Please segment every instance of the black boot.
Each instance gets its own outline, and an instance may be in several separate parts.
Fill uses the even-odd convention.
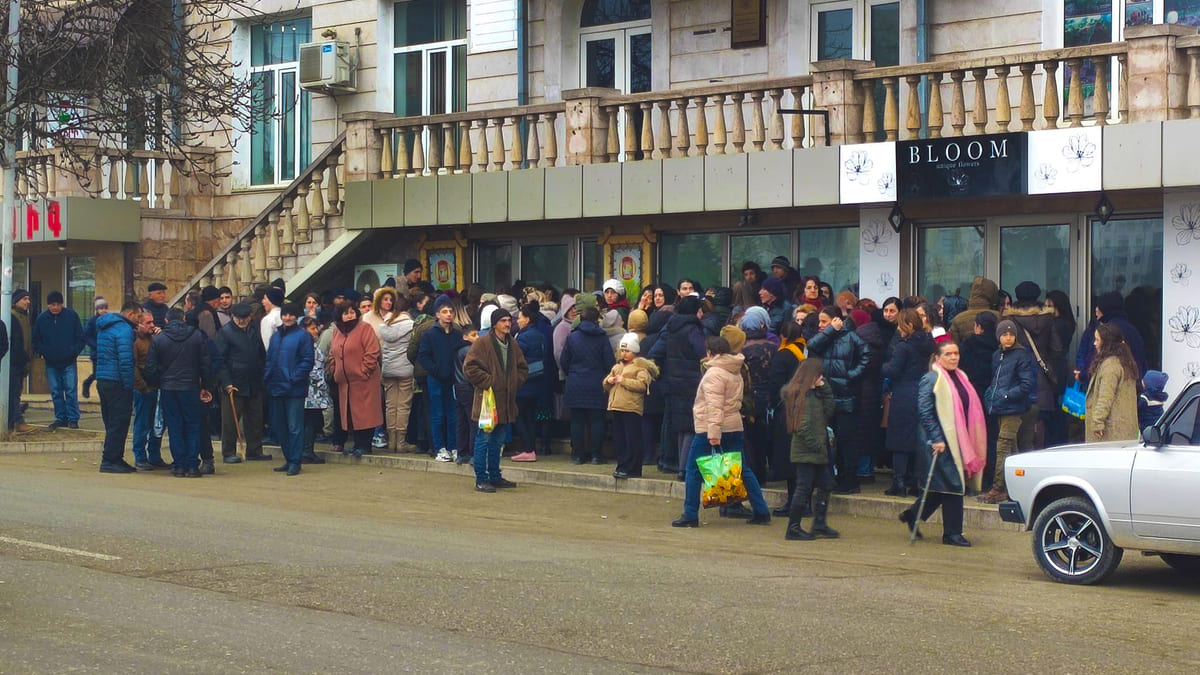
[[[803,529],[801,521],[797,519],[790,519],[785,532],[785,540],[796,540],[807,541],[815,539],[814,535],[808,532]]]
[[[909,532],[912,533],[915,527],[914,520],[914,511],[911,509],[906,509],[900,513],[898,519],[907,526]],[[916,539],[923,539],[923,536],[919,529],[916,529],[915,536]]]
[[[829,527],[826,522],[830,493],[825,490],[818,490],[816,501],[814,523],[811,531],[815,535],[827,538],[837,538],[840,536],[839,532]]]
[[[884,495],[895,497],[902,497],[906,496],[907,492],[906,488],[903,483],[903,479],[897,475],[893,480],[892,484],[888,489],[884,491]]]

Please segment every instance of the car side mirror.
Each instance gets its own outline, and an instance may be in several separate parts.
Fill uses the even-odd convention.
[[[1163,444],[1163,441],[1161,435],[1156,426],[1151,425],[1142,430],[1142,435],[1144,442],[1148,445],[1159,446]]]

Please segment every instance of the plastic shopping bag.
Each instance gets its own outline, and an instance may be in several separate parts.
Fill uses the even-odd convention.
[[[742,479],[742,456],[740,452],[723,453],[716,451],[709,455],[696,459],[704,483],[701,496],[702,507],[707,508],[731,505],[743,502],[747,499],[747,491]]]
[[[1065,390],[1062,399],[1062,410],[1067,413],[1082,420],[1085,416],[1086,404],[1086,394],[1077,381],[1072,387]]]
[[[483,392],[479,420],[479,428],[483,431],[491,433],[495,428],[496,424],[496,404],[493,389],[490,387]]]

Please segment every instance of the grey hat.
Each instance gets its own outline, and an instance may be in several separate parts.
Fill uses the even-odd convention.
[[[999,322],[996,329],[996,337],[998,338],[1007,333],[1011,333],[1015,336],[1019,335],[1018,328],[1015,322],[1008,319],[1006,319]]]

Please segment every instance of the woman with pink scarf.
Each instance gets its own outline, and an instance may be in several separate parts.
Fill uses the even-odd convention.
[[[954,341],[947,341],[937,345],[934,364],[919,382],[917,394],[918,423],[917,475],[923,478],[932,475],[929,492],[920,516],[921,521],[926,520],[941,506],[943,521],[943,544],[964,547],[972,545],[962,536],[963,520],[963,496],[967,489],[980,491],[982,473],[986,460],[987,436],[985,417],[978,396],[964,372],[959,370],[959,347]],[[910,529],[914,528],[920,501],[920,497],[915,504],[898,516]],[[934,469],[930,475],[930,461]]]

